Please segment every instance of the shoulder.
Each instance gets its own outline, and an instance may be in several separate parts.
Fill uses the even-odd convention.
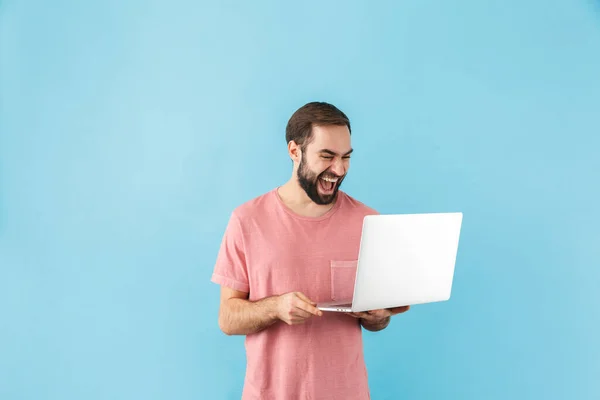
[[[344,202],[344,206],[352,210],[357,213],[364,215],[376,215],[380,213],[377,210],[367,205],[361,201],[340,190],[338,193],[340,194]]]
[[[243,223],[260,217],[268,214],[270,210],[273,210],[274,197],[275,193],[273,189],[271,191],[264,193],[242,203],[235,208],[232,213],[232,217]]]

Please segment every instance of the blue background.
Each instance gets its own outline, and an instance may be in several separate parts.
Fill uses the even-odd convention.
[[[243,337],[225,337],[217,328],[218,287],[209,281],[220,241],[232,208],[288,180],[291,171],[284,140],[285,123],[296,108],[315,99],[334,103],[351,117],[355,153],[344,190],[383,213],[464,211],[464,222],[451,301],[415,307],[380,333],[365,332],[365,349],[373,399],[600,399],[599,293],[600,265],[600,3],[581,0],[533,1],[364,1],[252,2],[138,1],[54,2],[3,0],[0,5],[0,399],[33,399],[235,399],[240,397],[245,366]]]

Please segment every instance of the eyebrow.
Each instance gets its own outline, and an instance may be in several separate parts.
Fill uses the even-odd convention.
[[[337,153],[331,150],[327,149],[322,149],[318,152],[321,153],[325,153],[334,156],[338,155]],[[353,149],[351,149],[351,150],[344,154],[344,156],[350,155],[353,151]]]

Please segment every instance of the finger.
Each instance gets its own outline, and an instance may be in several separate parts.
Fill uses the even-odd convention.
[[[295,325],[304,324],[306,321],[306,319],[298,319],[294,317],[295,318],[291,318],[287,321],[286,322],[287,325]]]
[[[309,303],[299,298],[297,302],[296,300],[293,304],[295,307],[310,313],[317,316],[321,316],[322,315],[322,311],[318,309]]]
[[[296,296],[300,298],[302,300],[314,306],[314,305],[318,304],[312,301],[306,296],[302,293],[300,292],[296,292]]]
[[[353,317],[359,319],[362,318],[364,319],[369,318],[369,314],[364,312],[352,312],[347,314]]]
[[[297,304],[296,307],[309,313],[316,316],[322,316],[322,311],[315,307],[307,303],[303,302]]]
[[[305,319],[309,318],[313,316],[314,315],[298,307],[296,307],[292,310],[291,314],[292,318],[298,318]]]
[[[298,307],[314,315],[318,316],[322,316],[322,311],[315,307],[317,303],[311,300],[302,293],[300,292],[296,292],[297,297],[301,300],[301,303],[295,304]]]
[[[389,310],[383,309],[379,309],[377,310],[371,310],[367,312],[371,319],[382,319],[391,316],[391,312]]]
[[[400,306],[402,307],[397,307],[389,309],[393,316],[394,315],[406,312],[407,311],[410,309],[410,306]]]
[[[362,320],[367,322],[370,323],[375,323],[384,319],[385,318],[383,318],[368,314],[368,315],[362,318]]]

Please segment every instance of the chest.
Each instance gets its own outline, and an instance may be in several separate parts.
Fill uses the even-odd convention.
[[[314,226],[299,225],[274,225],[256,226],[247,243],[247,260],[251,300],[294,291],[300,291],[316,302],[336,300],[340,297],[352,295],[362,228],[362,220],[358,221],[347,221],[341,224],[322,224]]]

